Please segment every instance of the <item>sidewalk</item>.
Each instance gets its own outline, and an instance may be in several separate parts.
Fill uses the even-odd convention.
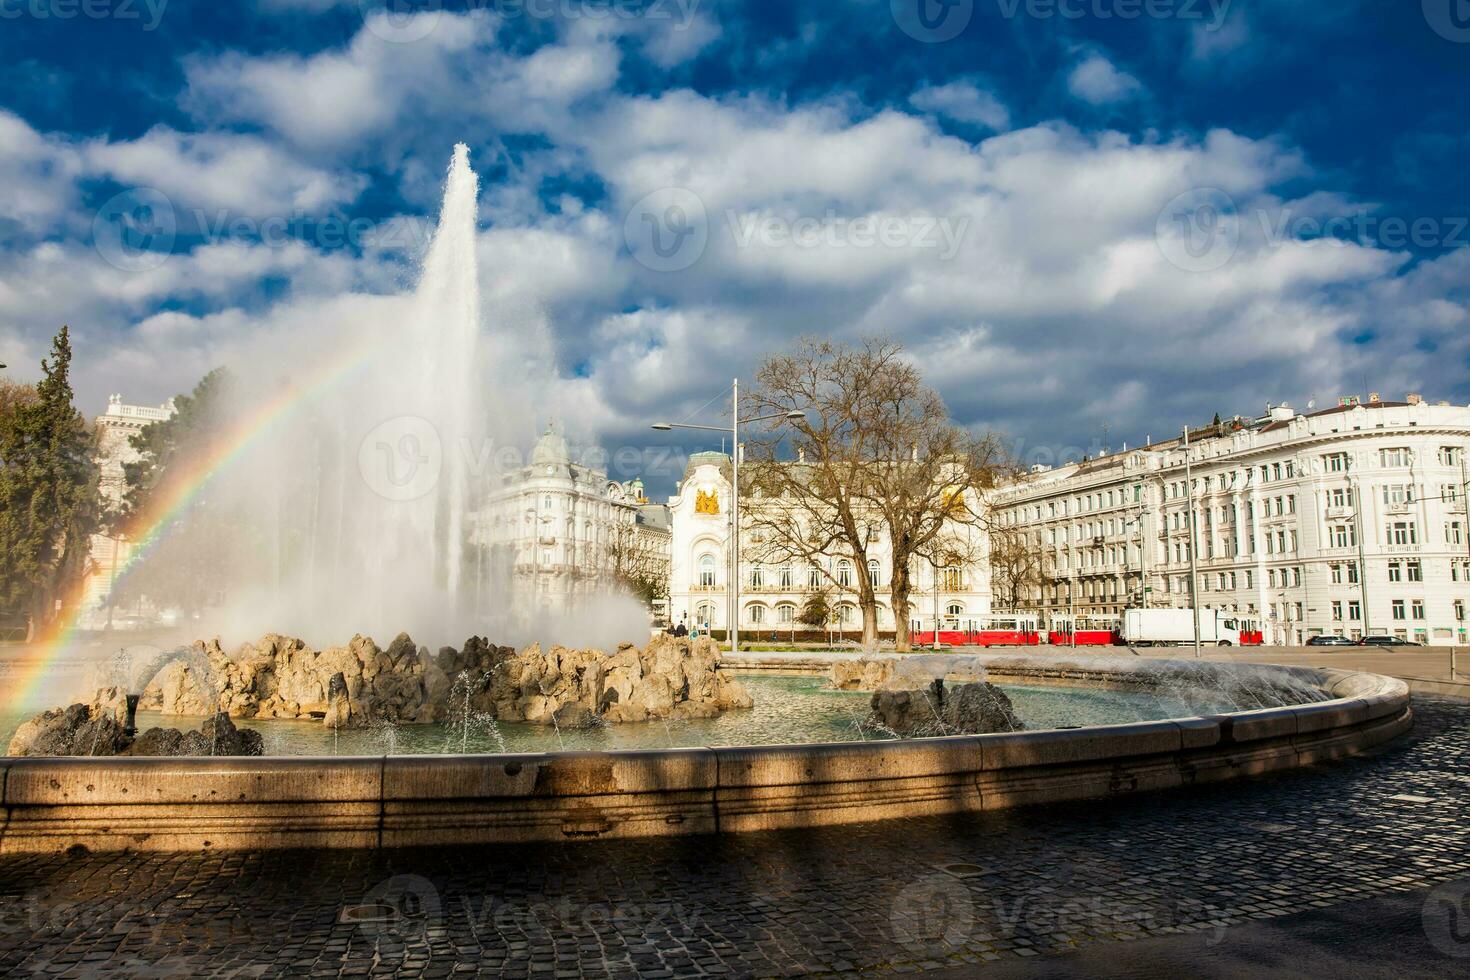
[[[1376,673],[1405,679],[1414,693],[1437,694],[1470,699],[1470,650],[1447,647],[1402,648],[1281,646],[1244,648],[1203,647],[1202,658],[1217,661],[1315,667],[1332,667]],[[815,651],[723,652],[722,661],[733,669],[798,673],[825,672],[833,661],[854,659],[863,655],[855,651]],[[1032,647],[966,647],[943,651],[956,654],[1017,654],[1066,657],[1138,656],[1153,659],[1193,659],[1193,647],[1142,648],[1134,651],[1126,647],[1055,647],[1044,645]],[[932,650],[914,650],[913,654],[933,654]],[[877,656],[905,656],[888,651]],[[1456,672],[1451,674],[1452,654],[1455,660]]]

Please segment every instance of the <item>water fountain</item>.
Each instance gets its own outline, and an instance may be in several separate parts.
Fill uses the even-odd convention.
[[[287,757],[192,760],[21,758],[0,760],[5,813],[0,852],[88,847],[168,848],[304,846],[359,847],[639,836],[753,830],[986,809],[1203,783],[1341,757],[1392,738],[1411,724],[1406,686],[1389,678],[1331,670],[1299,671],[1272,688],[1257,668],[993,656],[978,658],[973,670],[1006,688],[1027,731],[908,739],[852,723],[866,696],[812,684],[783,701],[781,684],[763,682],[754,709],[727,711],[733,699],[712,696],[681,715],[620,695],[615,703],[579,701],[586,679],[648,666],[552,649],[495,706],[500,719],[473,704],[487,674],[439,666],[404,636],[406,650],[379,650],[321,677],[312,697],[323,703],[286,721],[241,722],[281,732],[269,743],[292,749]],[[388,638],[404,630],[436,647],[469,635],[504,635],[520,599],[512,589],[487,601],[486,582],[513,582],[512,576],[485,573],[471,528],[476,486],[495,478],[475,449],[491,431],[480,391],[514,387],[484,364],[476,240],[477,179],[461,144],[448,167],[439,222],[413,295],[372,305],[373,315],[323,329],[317,349],[346,352],[311,378],[281,381],[290,364],[246,379],[237,411],[248,412],[254,400],[286,407],[263,415],[172,521],[185,529],[201,510],[231,518],[210,530],[239,536],[241,564],[211,562],[219,537],[202,536],[191,559],[231,598],[215,627],[236,636],[282,631],[321,644],[359,633]],[[174,662],[199,689],[189,705],[208,717],[240,694],[236,666],[186,646],[159,654],[128,680],[122,706],[134,733],[140,696]],[[431,721],[370,713],[357,726],[351,700],[371,674],[408,677],[427,698],[430,667],[441,670]],[[672,668],[653,667],[666,682],[701,654],[685,645]],[[545,710],[570,687],[577,697]],[[286,657],[327,652],[289,647]],[[704,681],[718,677],[710,654]],[[335,757],[318,759],[328,737]]]

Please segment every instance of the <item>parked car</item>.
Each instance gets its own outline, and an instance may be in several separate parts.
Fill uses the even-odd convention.
[[[1412,646],[1421,646],[1418,643],[1390,635],[1370,635],[1362,638],[1358,645],[1385,647]]]
[[[1358,645],[1352,639],[1339,635],[1315,635],[1307,638],[1306,645],[1311,646],[1353,646]]]

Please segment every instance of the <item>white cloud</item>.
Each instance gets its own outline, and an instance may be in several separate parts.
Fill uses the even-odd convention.
[[[0,108],[0,243],[7,237],[7,225],[29,233],[45,232],[63,220],[76,202],[75,182],[82,169],[80,157],[65,140],[39,133],[20,117]]]
[[[0,202],[16,183],[30,187],[34,228],[65,223],[76,181],[101,170],[121,179],[160,173],[181,196],[251,210],[283,201],[350,202],[361,157],[395,141],[399,191],[422,208],[396,220],[410,229],[430,220],[451,133],[471,139],[482,174],[481,280],[489,345],[538,391],[536,411],[560,410],[574,427],[640,443],[649,417],[689,412],[802,331],[840,338],[881,331],[904,342],[962,419],[1086,446],[1104,416],[1113,433],[1162,433],[1208,393],[1223,412],[1330,388],[1362,372],[1434,395],[1470,355],[1470,251],[1410,267],[1405,256],[1366,245],[1309,245],[1264,234],[1283,210],[1324,216],[1363,206],[1335,191],[1290,144],[1218,130],[1174,137],[1086,131],[1055,121],[1010,131],[1004,105],[966,79],[914,92],[911,111],[876,110],[845,94],[794,104],[756,95],[707,96],[684,88],[631,96],[616,89],[634,45],[614,29],[573,23],[548,46],[513,54],[495,47],[492,19],[449,16],[420,44],[391,46],[363,31],[344,48],[305,57],[232,55],[188,64],[190,107],[262,128],[254,137],[156,129],[135,140],[85,144],[38,134],[9,116],[15,138],[0,142]],[[221,359],[268,354],[285,360],[339,316],[380,315],[384,300],[362,294],[407,289],[398,256],[367,248],[362,256],[218,241],[142,273],[124,274],[72,240],[0,255],[0,353],[38,356],[46,331],[70,318],[88,339],[87,391],[139,390],[139,400],[160,401]],[[791,222],[934,218],[965,229],[951,259],[904,243],[817,248],[741,237],[730,216]],[[695,193],[709,221],[706,251],[686,269],[660,274],[634,262],[623,233],[630,208],[649,192],[671,186]],[[1233,258],[1209,272],[1173,266],[1154,235],[1165,204],[1197,187],[1232,198],[1241,224]],[[1141,87],[1099,54],[1085,54],[1068,81],[1079,97],[1100,105],[1140,95]],[[1391,358],[1344,339],[1384,323],[1401,332]],[[938,116],[998,130],[975,142],[945,134]],[[486,157],[500,133],[544,134],[497,157]]]
[[[1069,91],[1076,97],[1096,106],[1106,105],[1120,102],[1133,98],[1142,91],[1142,84],[1131,75],[1118,69],[1104,55],[1093,53],[1087,56],[1071,70],[1067,82]]]
[[[400,118],[447,106],[462,107],[473,98],[475,73],[460,71],[466,58],[473,62],[493,39],[497,19],[480,11],[458,16],[435,12],[418,15],[425,35],[410,44],[389,40],[395,30],[410,30],[413,24],[388,27],[383,14],[373,14],[345,49],[320,52],[312,56],[284,55],[252,57],[233,51],[214,58],[196,57],[185,62],[188,85],[182,101],[196,117],[218,122],[237,121],[267,125],[301,147],[319,151],[348,148],[386,129]]]
[[[303,163],[257,136],[228,133],[184,134],[160,125],[135,140],[111,142],[97,140],[86,144],[82,151],[90,172],[106,175],[125,185],[154,187],[169,197],[176,206],[227,210],[241,215],[256,216],[320,211],[351,202],[366,185],[366,179],[353,173],[333,172]]]
[[[921,111],[947,117],[959,122],[979,125],[998,131],[1010,129],[1010,114],[1005,105],[993,94],[968,81],[959,81],[937,86],[921,88],[910,97],[910,103]]]

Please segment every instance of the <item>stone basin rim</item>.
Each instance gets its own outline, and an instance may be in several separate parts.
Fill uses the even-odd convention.
[[[1227,664],[1237,672],[1289,670],[1294,677],[1314,679],[1332,699],[1289,706],[1075,728],[853,742],[427,755],[211,757],[0,757],[4,809],[0,854],[68,849],[179,851],[297,847],[394,847],[605,839],[772,830],[998,809],[1184,787],[1290,769],[1354,755],[1400,735],[1413,724],[1407,683],[1393,677],[1346,670]],[[1204,669],[1208,661],[1148,661]],[[1061,665],[1049,658],[1043,664],[1054,673]],[[1020,657],[996,656],[1019,667]]]

